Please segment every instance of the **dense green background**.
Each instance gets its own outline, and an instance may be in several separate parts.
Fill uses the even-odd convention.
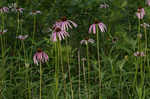
[[[42,89],[43,99],[55,99],[54,96],[55,83],[54,76],[55,67],[54,66],[54,44],[50,40],[50,36],[51,32],[49,30],[57,20],[64,16],[78,24],[78,27],[68,31],[71,35],[68,39],[69,43],[67,47],[65,45],[65,41],[62,41],[63,62],[67,65],[66,53],[66,49],[69,49],[70,54],[71,74],[73,83],[74,95],[74,99],[79,99],[78,96],[79,95],[78,90],[78,70],[79,72],[78,65],[77,52],[80,51],[81,58],[86,57],[85,46],[81,46],[80,43],[81,40],[88,37],[92,38],[96,40],[95,35],[89,34],[88,31],[90,25],[94,23],[95,19],[105,23],[108,29],[106,33],[100,33],[100,49],[102,72],[102,87],[103,85],[102,93],[103,99],[150,99],[150,71],[148,64],[144,64],[145,73],[145,77],[143,86],[141,88],[140,84],[136,86],[133,86],[133,82],[135,71],[135,67],[137,62],[135,56],[132,54],[137,51],[137,42],[138,24],[138,20],[135,13],[137,12],[138,7],[144,7],[146,14],[141,22],[142,23],[144,22],[149,23],[150,19],[150,7],[146,4],[146,0],[19,0],[15,1],[11,0],[0,0],[0,7],[7,6],[12,3],[17,2],[18,7],[24,8],[23,12],[20,16],[20,23],[19,34],[16,34],[17,26],[17,13],[10,12],[4,15],[5,21],[5,27],[9,31],[2,36],[6,38],[5,53],[5,61],[3,64],[3,57],[0,58],[0,87],[1,99],[28,99],[28,89],[26,85],[28,78],[29,80],[29,86],[31,89],[32,99],[38,99],[39,95],[39,66],[33,65],[33,56],[36,51],[39,47],[43,49],[49,56],[49,62],[43,65],[43,85]],[[96,55],[96,43],[89,46],[89,52],[91,68],[91,81],[92,81],[90,90],[91,90],[92,99],[98,99],[98,69]],[[20,34],[27,34],[30,36],[24,41],[25,45],[25,51],[27,55],[27,61],[23,54],[23,50],[21,46],[21,41],[17,40],[17,47],[15,46],[16,36]],[[40,10],[42,13],[36,16],[36,26],[35,41],[32,43],[33,23],[33,16],[28,14],[33,10]],[[60,76],[59,95],[59,99],[64,99],[63,86],[63,79],[61,71],[59,74]],[[67,67],[66,65],[65,69],[67,89],[67,95],[68,99],[71,99],[70,86],[68,75]],[[81,99],[87,99],[84,91],[83,72],[81,72]],[[141,28],[141,33],[143,36],[141,46],[144,50],[144,41],[145,41],[143,28]],[[100,8],[100,4],[104,4],[104,3],[108,4],[110,8]],[[149,43],[149,29],[147,29],[147,33],[148,41]],[[29,64],[30,67],[26,69],[24,64]],[[111,41],[117,38],[116,43]],[[148,42],[148,53],[150,50],[149,48],[150,46]],[[140,83],[142,79],[138,79],[138,83]],[[0,16],[0,27],[2,23]],[[29,73],[29,77],[26,78],[27,73]]]

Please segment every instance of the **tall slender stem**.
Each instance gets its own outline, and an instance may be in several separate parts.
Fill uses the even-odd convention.
[[[61,64],[63,77],[64,83],[64,89],[65,99],[67,99],[66,92],[66,82],[64,70],[63,62],[62,53],[62,48],[60,40],[59,42],[60,54]]]
[[[18,19],[17,17],[17,37],[19,33],[20,23],[20,13],[18,11],[17,15]]]
[[[58,52],[57,45],[58,45],[56,41],[55,46],[55,84],[56,82],[55,87],[55,99],[58,99],[57,95],[58,89],[58,67],[59,63],[58,59],[59,55],[58,57]]]
[[[40,99],[42,99],[42,66],[40,61]]]
[[[83,60],[83,71],[84,79],[84,83],[85,87],[84,85],[85,89],[85,92],[87,96],[88,99],[88,96],[87,91],[88,93],[86,82],[86,77],[85,64],[85,60]]]
[[[33,40],[34,43],[36,29],[36,14],[34,17],[33,30],[33,35],[32,33],[33,38],[32,36]]]
[[[100,86],[99,91],[99,99],[101,99],[101,68],[100,61],[100,57],[99,48],[100,50],[99,45],[99,39],[98,26],[96,26],[96,34],[97,38],[96,36],[97,40],[97,56],[99,69],[99,88]]]
[[[78,71],[79,75],[79,89],[78,87],[79,93],[79,99],[81,99],[80,92],[80,51],[78,51],[78,67],[79,73]]]
[[[86,46],[87,58],[88,71],[88,99],[90,99],[90,66],[89,59],[89,55],[88,42],[87,42]]]
[[[2,64],[5,64],[5,50],[4,52],[5,46],[5,38],[4,34],[2,38],[2,34],[0,38],[1,40],[1,50],[2,54],[1,52],[2,56]],[[3,33],[4,29],[4,13],[1,13],[1,22],[2,20],[1,30]]]
[[[67,49],[67,63],[69,75],[70,85],[71,93],[72,99],[74,99],[74,93],[73,89],[71,76],[70,69],[70,60],[68,48]],[[66,46],[68,43],[66,39],[66,41]]]
[[[144,59],[144,63],[148,62],[147,49],[147,32],[146,27],[144,27],[145,37],[145,52],[144,52],[146,56],[145,57]],[[148,66],[148,63],[147,64]]]

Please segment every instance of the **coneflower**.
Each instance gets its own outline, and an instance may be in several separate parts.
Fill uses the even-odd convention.
[[[140,25],[145,28],[150,27],[150,25],[146,23],[144,23]]]
[[[16,10],[16,12],[23,13],[23,10],[25,9],[17,7]]]
[[[0,35],[1,35],[7,32],[7,29],[3,29],[5,30],[0,30]]]
[[[144,15],[145,15],[145,11],[144,8],[139,7],[137,10],[136,17],[137,15],[138,19],[143,19]]]
[[[102,32],[106,32],[107,30],[107,28],[105,24],[96,20],[94,24],[90,25],[89,32],[89,33],[93,32],[91,33],[96,34],[97,42],[97,56],[99,71],[99,88],[100,86],[99,93],[99,99],[101,99],[101,69],[100,60],[100,56],[99,49],[100,51],[99,44],[99,32],[98,34],[99,30]]]
[[[89,87],[88,94],[88,99],[90,99],[90,68],[91,70],[90,65],[89,54],[89,50],[88,43],[94,43],[94,40],[93,39],[85,38],[85,40],[83,40],[79,43],[87,45],[86,46],[86,51],[87,59],[87,63],[88,67],[87,65],[88,69],[88,89]]]
[[[37,11],[34,10],[28,14],[33,15],[41,14],[41,11],[37,10]]]
[[[43,63],[48,61],[48,55],[39,48],[38,49],[36,53],[35,53],[33,58],[34,62],[34,64],[38,65],[39,63]]]
[[[149,7],[150,5],[150,0],[147,0],[147,3]]]
[[[42,63],[47,62],[49,58],[48,55],[39,48],[38,48],[37,52],[34,54],[33,61],[34,59],[34,64],[38,64],[37,65],[40,63],[40,99],[42,99]]]
[[[21,40],[25,40],[28,36],[29,35],[20,35],[15,38],[17,38]]]
[[[53,28],[53,30],[51,38],[52,41],[55,42],[59,40],[61,41],[61,40],[65,39],[65,37],[69,36],[69,33],[64,30],[63,31],[60,27],[57,27]]]
[[[95,41],[93,39],[87,38],[85,39],[80,41],[80,44],[84,44],[91,43],[93,44]]]
[[[76,23],[72,21],[67,19],[67,17],[63,16],[65,17],[63,17],[54,24],[54,26],[60,26],[62,30],[63,30],[67,31],[70,27],[72,30],[72,24],[76,29],[77,25]]]
[[[108,8],[110,6],[108,4],[104,3],[105,4],[100,4],[100,8]]]
[[[98,29],[99,28],[101,32],[106,32],[107,30],[107,28],[105,24],[101,22],[97,21],[95,21],[95,23],[91,25],[89,29],[89,33],[91,33],[91,32],[95,34],[96,34],[96,25],[98,25]]]
[[[12,3],[14,4],[9,5],[9,9],[10,8],[12,12],[16,12],[23,13],[23,10],[25,9],[18,7],[16,3]]]
[[[3,13],[8,13],[9,9],[8,7],[0,7],[0,12]]]
[[[142,50],[141,52],[138,51],[134,53],[134,56],[139,57],[140,56],[141,57],[145,56],[145,54]]]

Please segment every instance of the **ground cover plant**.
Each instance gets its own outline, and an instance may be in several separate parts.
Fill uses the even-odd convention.
[[[150,99],[150,58],[149,54],[150,50],[149,24],[150,20],[150,0],[4,0],[0,2],[0,99]]]

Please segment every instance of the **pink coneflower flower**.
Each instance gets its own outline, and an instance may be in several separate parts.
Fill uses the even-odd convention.
[[[150,0],[147,0],[147,3],[149,7],[150,5]]]
[[[3,30],[0,30],[0,35],[1,35],[7,32],[7,29]]]
[[[41,11],[34,11],[30,12],[30,15],[34,15],[41,14]]]
[[[139,7],[137,12],[136,15],[138,18],[139,19],[143,19],[143,18],[145,14],[144,8]]]
[[[108,8],[109,6],[110,5],[103,3],[105,4],[100,4],[100,8]]]
[[[25,9],[17,7],[16,10],[16,12],[23,13],[23,10]]]
[[[48,61],[49,58],[48,55],[39,48],[38,49],[36,53],[35,53],[33,58],[34,62],[34,64],[37,64],[38,66],[39,62],[43,63]]]
[[[85,44],[89,43],[93,44],[95,41],[93,39],[87,38],[85,39],[80,41],[80,44]]]
[[[7,6],[10,8],[10,9],[18,7],[17,6],[17,4],[16,3],[12,3]]]
[[[57,27],[58,27],[62,28],[62,24],[61,20],[59,20],[54,23],[56,24],[53,24],[53,28],[52,26],[53,29]]]
[[[17,4],[15,3],[11,3],[13,4],[9,5],[9,9],[10,8],[12,12],[16,12],[23,13],[23,10],[25,9],[17,7]]]
[[[71,23],[76,29],[77,25],[76,23],[72,21],[67,19],[66,17],[62,17],[61,19],[56,22],[53,26],[53,27],[57,26],[56,27],[58,26],[62,28],[60,29],[67,31],[70,27],[72,29]]]
[[[86,61],[86,58],[83,58],[80,60],[85,61]]]
[[[28,36],[29,35],[20,35],[17,37],[15,37],[21,40],[25,40]]]
[[[68,20],[65,16],[61,18],[62,29],[64,30],[68,30],[70,27],[72,29],[71,23],[76,29],[77,25],[75,22],[74,22],[70,20]]]
[[[9,9],[8,7],[1,7],[0,10],[1,13],[8,13]]]
[[[134,56],[139,57],[137,56],[141,56],[141,57],[145,56],[144,52],[140,52],[138,51],[134,53]]]
[[[150,27],[150,25],[146,23],[144,23],[140,25],[145,28]]]
[[[98,27],[101,31],[102,32],[106,32],[107,30],[106,25],[104,23],[97,21],[95,21],[95,23],[91,25],[89,29],[89,33],[94,32],[92,33],[96,34],[96,25],[98,25]]]
[[[69,33],[64,30],[63,30],[59,27],[53,27],[53,30],[51,38],[52,41],[55,42],[59,39],[60,41],[66,37],[69,36]]]

